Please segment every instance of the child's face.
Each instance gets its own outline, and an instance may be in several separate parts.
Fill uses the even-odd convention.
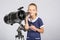
[[[30,16],[34,16],[37,12],[36,6],[32,5],[30,5],[28,9],[28,12],[30,12]]]

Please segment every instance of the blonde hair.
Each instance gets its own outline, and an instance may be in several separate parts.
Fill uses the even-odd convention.
[[[28,11],[29,10],[29,6],[30,6],[32,5],[36,7],[36,11],[37,9],[37,5],[34,3],[30,3],[28,7]],[[37,16],[37,12],[35,15]]]

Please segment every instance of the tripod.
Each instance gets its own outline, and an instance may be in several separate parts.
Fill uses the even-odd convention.
[[[24,34],[23,36],[21,30],[25,30],[24,29],[20,27],[23,27],[22,23],[18,28],[17,30],[18,34],[18,35],[15,36],[15,40],[18,38],[19,40],[21,40],[19,39],[24,40]]]

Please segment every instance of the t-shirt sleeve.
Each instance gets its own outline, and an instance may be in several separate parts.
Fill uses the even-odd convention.
[[[39,20],[39,26],[40,28],[43,27],[43,22],[41,18],[39,18],[38,22]]]

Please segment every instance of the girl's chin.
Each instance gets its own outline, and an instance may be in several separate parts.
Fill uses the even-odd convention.
[[[29,15],[32,16],[34,15]]]
[[[33,16],[33,14],[30,15]]]

